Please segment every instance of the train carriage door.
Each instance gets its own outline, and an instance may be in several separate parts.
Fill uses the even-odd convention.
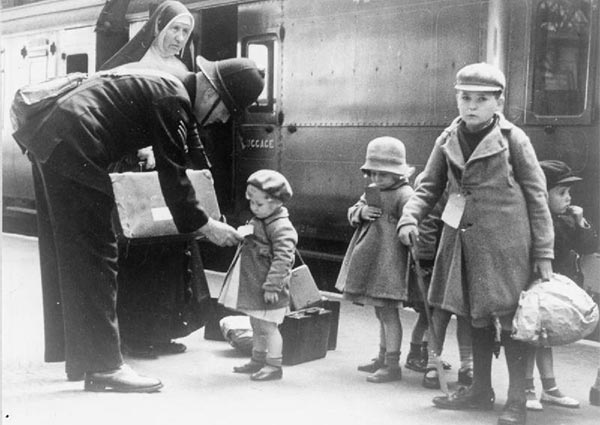
[[[284,35],[282,24],[282,2],[267,1],[240,6],[238,12],[238,55],[252,59],[264,73],[265,86],[256,103],[249,107],[244,117],[237,123],[234,138],[234,189],[235,213],[247,210],[245,195],[245,181],[252,172],[262,168],[280,169],[282,152],[280,126],[284,119],[279,92],[279,81],[281,58],[281,45]]]

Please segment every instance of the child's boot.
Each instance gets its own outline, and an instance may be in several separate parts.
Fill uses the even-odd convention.
[[[266,352],[262,351],[257,351],[253,350],[251,360],[247,363],[241,366],[237,366],[233,368],[234,373],[249,373],[251,374],[257,372],[262,369],[265,364],[266,358]]]
[[[426,361],[424,361],[422,353],[422,345],[420,344],[410,343],[411,347],[406,360],[405,367],[412,370],[419,372],[424,372],[426,369]]]
[[[372,374],[367,377],[367,382],[378,383],[383,383],[401,380],[402,375],[400,365],[399,367],[399,362],[400,352],[389,352],[385,354],[385,365]]]
[[[377,357],[370,360],[370,362],[362,365],[359,365],[357,369],[364,372],[373,373],[384,366],[386,352],[385,347],[380,347],[379,352]]]
[[[262,381],[277,380],[282,379],[282,357],[274,358],[268,357],[266,361],[265,365],[259,370],[251,375],[251,380],[256,381]]]

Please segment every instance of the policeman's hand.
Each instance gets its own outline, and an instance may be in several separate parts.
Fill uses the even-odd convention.
[[[219,246],[234,246],[244,238],[238,233],[236,229],[229,225],[215,220],[209,217],[209,221],[199,229],[201,233],[209,239],[213,243]]]
[[[360,215],[363,220],[369,221],[373,221],[381,217],[382,211],[381,209],[376,207],[370,206],[366,206],[361,209]]]
[[[417,239],[419,234],[418,229],[416,225],[409,224],[401,227],[398,231],[398,236],[401,242],[405,245],[410,246],[411,244],[411,234],[415,240]]]
[[[269,291],[265,291],[264,295],[264,299],[265,303],[269,304],[278,302],[279,296],[277,292]]]
[[[534,273],[538,274],[538,275],[542,281],[547,281],[551,278],[553,273],[552,266],[552,261],[549,259],[535,259],[534,264]]]
[[[152,147],[148,146],[137,151],[137,156],[140,161],[144,163],[144,170],[152,170],[156,167],[156,163]]]

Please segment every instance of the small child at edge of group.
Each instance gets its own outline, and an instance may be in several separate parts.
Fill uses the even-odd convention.
[[[552,216],[555,235],[555,242],[554,246],[555,256],[553,263],[554,272],[568,277],[582,287],[583,277],[579,262],[580,255],[595,253],[598,244],[596,231],[584,217],[582,208],[571,204],[570,187],[583,179],[574,175],[571,169],[566,163],[556,160],[546,160],[539,162],[546,177],[549,208]],[[563,394],[557,386],[553,366],[553,353],[551,347],[539,347],[527,357],[526,384],[527,408],[533,411],[543,410],[542,403],[552,404],[564,407],[575,408],[579,407],[579,401]],[[539,400],[536,395],[533,374],[536,363],[543,389]]]
[[[289,283],[294,262],[298,235],[290,220],[287,209],[282,205],[292,197],[291,185],[283,175],[273,170],[262,169],[250,175],[247,181],[246,195],[253,216],[240,232],[246,236],[227,274],[219,302],[227,307],[240,311],[249,316],[253,332],[253,344],[251,360],[246,364],[234,368],[234,373],[248,373],[255,382],[282,379],[282,357],[283,341],[278,327],[289,310]]]
[[[344,292],[344,297],[358,304],[374,306],[379,325],[380,346],[378,356],[369,363],[358,367],[358,370],[372,373],[367,378],[367,382],[380,383],[401,380],[401,369],[399,363],[402,329],[399,312],[408,295],[407,270],[407,249],[395,236],[395,229],[404,205],[414,192],[407,179],[414,173],[414,168],[407,165],[404,143],[392,137],[379,137],[369,142],[367,148],[366,161],[361,168],[364,175],[369,181],[376,194],[374,203],[365,193],[360,197],[359,201],[348,210],[348,218],[351,225],[357,228],[347,250],[335,287]]]
[[[410,245],[412,236],[418,236],[418,224],[436,204],[444,192],[448,190],[448,199],[442,215],[444,225],[434,266],[429,295],[430,303],[458,315],[469,317],[471,324],[473,362],[473,384],[448,396],[434,397],[433,402],[438,408],[460,410],[469,409],[492,410],[495,402],[491,373],[492,357],[503,346],[508,371],[509,385],[506,402],[498,421],[498,425],[521,425],[526,424],[525,359],[530,349],[529,344],[511,339],[512,321],[517,308],[520,294],[529,284],[534,273],[544,280],[551,279],[554,253],[554,236],[544,176],[533,147],[527,135],[503,116],[505,77],[501,70],[491,64],[477,63],[465,66],[457,72],[455,86],[459,116],[438,136],[424,170],[422,182],[405,206],[398,227],[398,235],[403,244]]]

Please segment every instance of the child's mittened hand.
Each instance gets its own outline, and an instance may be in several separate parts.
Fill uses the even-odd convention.
[[[361,209],[361,218],[368,221],[373,221],[381,217],[382,212],[380,208],[369,206],[367,206]]]
[[[277,292],[265,291],[264,296],[264,302],[268,304],[275,303],[278,301],[279,297]]]

